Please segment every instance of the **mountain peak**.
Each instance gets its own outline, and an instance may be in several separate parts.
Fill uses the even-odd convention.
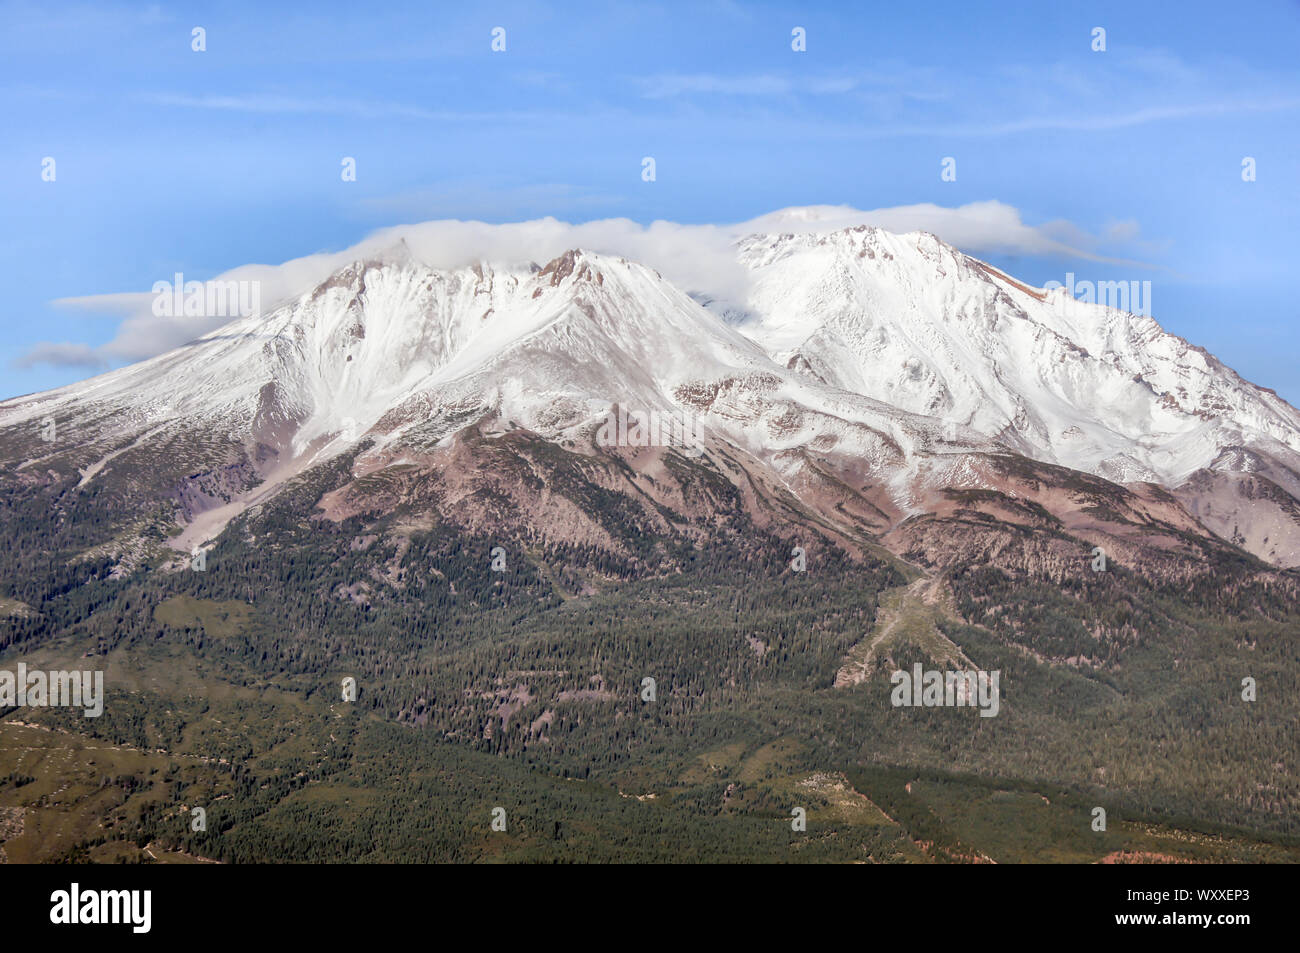
[[[361,259],[361,263],[365,265],[377,264],[382,265],[412,266],[423,264],[416,257],[410,247],[405,236],[399,236],[396,240]]]
[[[1149,480],[1175,488],[1201,468],[1245,466],[1246,453],[1223,456],[1224,447],[1245,448],[1254,471],[1300,495],[1300,413],[1145,318],[1045,295],[960,252],[928,231],[897,234],[864,223],[844,225],[815,208],[772,219],[773,226],[833,222],[838,228],[753,233],[735,242],[737,299],[690,295],[645,264],[572,246],[540,266],[479,261],[441,270],[418,260],[405,236],[373,244],[351,264],[263,317],[85,385],[0,406],[0,424],[30,421],[40,400],[87,435],[84,464],[90,481],[121,447],[146,439],[178,392],[219,394],[191,422],[291,461],[318,461],[343,451],[364,433],[380,446],[423,453],[496,407],[512,421],[550,440],[572,428],[573,408],[593,399],[667,413],[686,405],[739,447],[797,473],[802,458],[839,459],[887,484],[905,509],[935,447],[981,438],[1021,455],[1120,481]]]
[[[605,271],[609,261],[605,257],[579,248],[574,248],[566,251],[543,266],[536,274],[539,279],[549,277],[549,284],[554,287],[559,285],[566,279],[572,277],[578,281],[590,281],[602,286],[605,282]]]

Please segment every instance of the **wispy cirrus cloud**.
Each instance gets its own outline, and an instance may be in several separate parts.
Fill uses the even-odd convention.
[[[653,99],[660,99],[692,94],[713,94],[755,96],[787,95],[795,90],[795,84],[789,77],[771,74],[727,75],[707,73],[690,74],[668,74],[639,77],[634,80],[641,88],[644,96]]]
[[[631,81],[646,99],[668,99],[703,95],[753,97],[798,96],[841,96],[858,92],[871,94],[887,91],[905,98],[921,101],[937,101],[947,99],[951,94],[937,79],[935,71],[927,69],[900,69],[876,72],[827,73],[811,75],[776,72],[740,74],[726,74],[714,72],[680,73],[665,73],[632,77]]]
[[[138,94],[137,100],[150,105],[199,110],[267,114],[334,115],[377,119],[402,118],[440,122],[483,122],[507,120],[543,120],[548,117],[540,113],[521,111],[500,112],[439,110],[403,103],[328,96],[308,97],[274,93],[208,94],[202,95],[155,92]]]
[[[61,342],[46,342],[37,345],[26,353],[12,362],[12,366],[18,369],[27,369],[40,365],[68,368],[84,368],[99,370],[106,368],[109,363],[105,356],[96,349],[83,343]]]
[[[1179,119],[1231,115],[1249,112],[1285,112],[1300,109],[1300,97],[1217,101],[1168,106],[1152,107],[1082,116],[1055,115],[1033,116],[997,122],[986,122],[907,126],[893,128],[892,135],[913,134],[960,136],[964,137],[995,136],[1026,132],[1055,130],[1066,131],[1104,131]]]
[[[729,113],[786,109],[796,103],[800,111],[787,117],[798,129],[846,138],[877,139],[912,137],[996,137],[1038,132],[1100,132],[1182,120],[1229,118],[1252,114],[1293,112],[1300,108],[1300,82],[1294,74],[1275,75],[1238,60],[1194,65],[1165,50],[1131,49],[1106,55],[1106,70],[1090,69],[1075,61],[1013,62],[958,76],[943,67],[894,64],[874,70],[816,74],[787,70],[756,73],[667,73],[634,77],[630,81],[645,99],[665,102],[689,101],[696,110],[727,100]]]
[[[433,188],[419,188],[379,197],[362,199],[362,207],[386,216],[457,218],[470,215],[491,218],[551,214],[569,214],[614,206],[625,200],[621,196],[590,187],[563,183],[503,184],[497,181],[478,179],[463,179]]]

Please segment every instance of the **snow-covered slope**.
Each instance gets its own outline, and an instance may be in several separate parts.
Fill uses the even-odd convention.
[[[262,317],[240,319],[176,351],[69,387],[0,404],[0,427],[29,427],[53,418],[62,436],[50,456],[74,448],[84,484],[99,478],[127,451],[148,443],[164,444],[201,434],[207,458],[189,463],[190,470],[210,466],[214,443],[259,462],[260,477],[275,481],[330,458],[366,437],[387,457],[430,451],[451,434],[471,424],[529,429],[556,441],[595,431],[611,404],[643,413],[699,417],[705,434],[796,473],[803,450],[841,457],[890,486],[904,506],[918,479],[936,467],[926,456],[943,438],[938,423],[813,380],[777,365],[757,346],[643,264],[574,250],[542,267],[481,264],[449,272],[428,269],[399,244],[382,255],[347,266],[315,288]],[[948,449],[985,446],[977,434],[948,434]],[[34,455],[19,466],[36,468],[43,458]]]
[[[1048,292],[1027,287],[925,233],[895,235],[868,226],[828,233],[749,237],[740,243],[738,254],[755,279],[741,316],[727,316],[778,361],[809,376],[904,409],[969,426],[1028,456],[1105,476],[1120,483],[1142,479],[1176,486],[1202,467],[1232,467],[1226,448],[1247,447],[1293,468],[1300,462],[1300,413],[1269,391],[1250,385],[1208,353],[1165,331],[1150,317],[1074,300],[1064,288]]]
[[[402,243],[358,260],[261,317],[241,319],[167,354],[69,387],[0,403],[0,463],[34,474],[56,462],[79,471],[82,486],[128,474],[140,487],[220,472],[181,494],[191,526],[179,545],[202,541],[290,477],[368,440],[367,467],[426,459],[471,425],[496,433],[522,428],[585,453],[610,407],[700,421],[706,449],[742,454],[797,494],[838,507],[841,493],[868,494],[880,529],[929,507],[938,488],[991,486],[985,455],[1005,450],[1123,482],[1151,480],[1175,488],[1205,469],[1257,473],[1288,494],[1300,497],[1300,414],[1271,392],[1252,386],[1205,352],[1163,331],[1149,318],[1075,302],[1025,286],[926,234],[898,235],[865,227],[815,234],[749,236],[737,243],[737,258],[753,279],[743,309],[715,313],[642,263],[574,250],[543,265],[485,262],[443,271],[425,265]],[[1269,519],[1239,521],[1233,507],[1251,505],[1251,495],[1234,494],[1215,504],[1215,531],[1261,541],[1251,549],[1279,553]],[[47,444],[31,437],[51,419],[60,436]]]

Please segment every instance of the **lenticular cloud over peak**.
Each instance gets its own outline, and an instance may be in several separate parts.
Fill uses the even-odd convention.
[[[419,262],[437,270],[449,270],[481,262],[518,265],[545,262],[574,247],[637,261],[655,269],[680,289],[709,300],[739,303],[746,297],[750,275],[736,260],[735,243],[748,235],[822,233],[866,225],[897,233],[927,231],[970,254],[1010,253],[1037,256],[1072,256],[1104,261],[1092,252],[1069,246],[1054,237],[1060,227],[1025,225],[1017,208],[998,201],[983,201],[950,208],[927,203],[870,210],[828,205],[788,207],[742,222],[726,224],[685,224],[661,220],[643,224],[622,217],[573,224],[552,217],[502,224],[450,219],[384,227],[347,249],[300,257],[277,265],[247,264],[214,276],[185,276],[213,282],[257,282],[263,307],[306,293],[349,262],[391,255],[401,245]],[[117,336],[100,350],[99,357],[108,361],[137,360],[165,352],[225,324],[229,315],[161,316],[155,313],[153,293],[143,291],[59,299],[62,306],[120,315],[124,319]]]

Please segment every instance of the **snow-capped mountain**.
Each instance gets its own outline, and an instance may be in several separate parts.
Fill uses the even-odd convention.
[[[285,481],[366,441],[357,471],[429,464],[470,427],[491,435],[523,430],[579,453],[625,452],[598,439],[612,409],[702,423],[705,459],[739,461],[833,520],[850,505],[874,534],[934,508],[935,494],[947,488],[998,487],[999,476],[987,461],[1007,452],[1128,483],[1143,480],[1178,489],[1204,527],[1281,565],[1300,563],[1300,532],[1293,498],[1300,495],[1300,412],[1144,317],[1078,302],[1028,287],[926,234],[897,235],[862,227],[819,234],[752,235],[736,244],[736,258],[753,280],[740,307],[705,306],[651,268],[625,258],[574,250],[543,265],[486,262],[444,271],[422,264],[404,243],[358,260],[262,316],[239,319],[173,352],[72,386],[0,403],[0,463],[24,481],[74,468],[81,488],[116,477],[154,496],[179,500],[180,549],[213,537],[244,508],[271,497]],[[1247,493],[1224,475],[1247,472],[1257,481]],[[35,440],[38,429],[52,420],[58,439]]]
[[[954,421],[994,437],[1015,451],[1122,482],[1144,480],[1177,486],[1198,470],[1217,465],[1236,469],[1224,452],[1235,447],[1275,457],[1292,468],[1300,463],[1300,413],[1273,393],[1249,384],[1208,353],[1165,331],[1150,317],[1074,300],[1063,287],[1047,292],[1024,285],[923,232],[901,235],[863,227],[830,233],[747,237],[738,252],[755,277],[739,328],[782,363],[819,380],[912,412]]]

